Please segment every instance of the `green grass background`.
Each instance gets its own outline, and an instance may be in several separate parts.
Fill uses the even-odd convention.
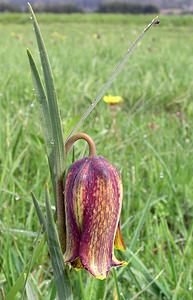
[[[171,294],[171,299],[191,300],[193,296],[193,241],[192,237],[193,225],[193,105],[193,36],[192,31],[193,17],[168,17],[162,16],[160,25],[153,28],[148,33],[108,92],[113,95],[121,95],[125,102],[116,110],[116,126],[112,126],[112,112],[102,100],[80,129],[92,136],[95,141],[98,154],[104,156],[120,170],[122,174],[124,193],[122,214],[123,234],[128,249],[146,204],[149,198],[151,203],[133,250],[144,264],[154,279],[161,271],[159,280]],[[0,299],[6,299],[30,260],[36,243],[35,239],[40,228],[29,192],[33,191],[44,208],[44,187],[46,182],[50,182],[38,103],[35,98],[31,76],[26,53],[26,48],[30,49],[38,62],[38,53],[31,21],[28,15],[9,15],[5,14],[0,16],[0,190]],[[151,20],[153,16],[74,15],[70,16],[42,15],[38,17],[52,66],[65,135],[66,137],[109,76],[113,68],[137,36]],[[135,267],[126,267],[113,275],[117,278],[119,294],[112,280],[112,273],[104,284],[90,277],[83,272],[70,271],[71,280],[76,299],[103,299],[95,293],[105,289],[105,299],[163,299],[150,293],[145,279]],[[34,264],[30,271],[25,299],[56,299],[52,273],[46,246],[42,246],[41,254]],[[75,151],[77,160],[85,153],[85,143],[77,142]],[[21,299],[22,287],[21,283],[20,293],[13,293],[12,299]],[[127,251],[123,258],[131,260]],[[82,293],[78,292],[83,285]]]

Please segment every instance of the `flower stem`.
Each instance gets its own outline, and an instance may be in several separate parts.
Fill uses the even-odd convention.
[[[65,252],[66,246],[66,237],[65,218],[65,214],[64,199],[64,195],[63,190],[64,192],[63,178],[62,178],[60,179],[59,179],[56,185],[56,190],[57,208],[57,218],[58,232],[61,248],[63,253]]]
[[[78,133],[70,137],[67,141],[65,145],[66,154],[67,153],[68,153],[72,146],[77,140],[82,139],[86,141],[88,143],[89,147],[89,157],[97,156],[96,155],[96,148],[94,142],[90,136],[82,132],[80,133]]]

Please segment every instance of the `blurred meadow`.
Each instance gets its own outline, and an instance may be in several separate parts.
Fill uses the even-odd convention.
[[[152,28],[146,35],[107,94],[121,96],[124,100],[113,113],[111,107],[102,100],[80,129],[90,135],[95,141],[98,155],[104,156],[121,170],[124,192],[121,220],[124,239],[127,249],[125,253],[117,254],[129,262],[128,266],[118,269],[110,274],[106,281],[100,281],[93,278],[84,271],[78,272],[70,269],[70,277],[75,299],[91,300],[106,299],[156,299],[193,300],[193,151],[193,17],[183,16],[160,16],[160,25]],[[48,300],[57,299],[47,247],[42,241],[39,224],[30,194],[33,190],[44,210],[44,189],[46,181],[51,189],[38,103],[35,96],[26,50],[29,47],[38,63],[39,59],[34,33],[29,15],[5,14],[0,16],[0,190],[0,299],[6,300],[23,299],[39,299]],[[41,14],[38,18],[46,45],[54,75],[65,138],[67,136],[110,75],[112,70],[131,44],[151,20],[153,16],[107,15],[47,15]],[[77,142],[75,148],[75,155],[77,159],[85,155],[86,147],[84,142]],[[164,297],[154,282],[158,282],[166,292]],[[29,273],[24,293],[25,273]]]

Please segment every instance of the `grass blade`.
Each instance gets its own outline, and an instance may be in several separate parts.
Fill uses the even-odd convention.
[[[131,257],[130,264],[144,276],[145,280],[149,283],[151,283],[150,288],[151,290],[155,295],[160,297],[161,296],[165,297],[166,299],[170,299],[170,294],[162,284],[156,280],[152,276],[142,262],[137,256],[135,253],[134,253],[129,249],[126,250],[126,255]]]
[[[112,269],[113,276],[115,285],[116,292],[116,296],[117,300],[121,300],[121,297],[119,287],[118,281],[115,269]]]
[[[54,138],[52,128],[51,118],[50,115],[49,108],[46,95],[44,89],[43,84],[42,84],[38,70],[32,55],[28,49],[27,53],[29,61],[32,77],[38,101],[39,101],[44,121],[43,126],[47,148],[47,153],[50,167],[51,165],[51,170],[55,169],[54,168],[54,160],[51,159],[52,157],[51,153],[53,152],[53,145],[51,142]],[[53,179],[53,175],[51,171],[51,175]]]
[[[34,286],[29,279],[28,279],[26,283],[26,290],[27,300],[39,300],[39,297],[34,288]]]
[[[25,290],[29,275],[33,265],[36,259],[39,257],[40,253],[42,253],[42,250],[45,243],[45,241],[43,238],[38,245],[38,243],[40,234],[41,234],[41,230],[40,230],[38,235],[35,241],[35,245],[34,249],[35,249],[32,254],[31,258],[28,265],[26,269],[26,276],[23,288],[22,296],[21,299],[23,300],[24,298]]]
[[[16,281],[9,291],[6,296],[6,300],[14,300],[18,292],[25,288],[25,284],[29,273],[35,262],[42,253],[42,250],[46,240],[42,239],[39,244],[35,247],[34,248],[34,252],[33,250],[32,256],[24,271],[21,273]],[[37,242],[37,239],[36,240]]]
[[[145,222],[147,215],[149,211],[151,200],[151,196],[150,196],[146,203],[145,207],[143,211],[137,227],[132,238],[129,249],[132,251],[133,251],[137,242],[137,240]]]
[[[51,140],[53,138],[52,131],[52,127],[50,117],[49,109],[47,100],[43,85],[41,81],[39,73],[37,67],[30,51],[27,48],[27,53],[30,65],[32,76],[32,77],[34,84],[37,97],[38,101],[39,100],[43,115],[43,116],[45,119],[45,126],[47,139],[46,140],[47,142]],[[47,144],[50,145],[50,143]]]
[[[140,291],[134,296],[129,300],[135,300],[136,299],[143,293],[147,290],[148,290],[149,287],[160,277],[163,272],[163,269],[152,281],[147,284],[149,285],[147,285]]]
[[[168,262],[170,266],[172,274],[174,285],[175,288],[177,284],[177,275],[175,265],[174,259],[174,255],[172,249],[170,241],[170,234],[169,229],[165,220],[161,220],[163,229],[164,233],[165,231],[166,242],[167,240],[168,252]]]
[[[11,300],[15,299],[15,297],[19,291],[23,288],[25,281],[25,272],[22,272],[12,287],[9,291],[8,294],[7,294],[5,299],[7,300]]]
[[[165,170],[169,180],[174,193],[176,192],[176,188],[173,181],[172,176],[167,166],[167,165],[162,158],[158,152],[149,142],[145,140],[144,142],[154,154],[155,156],[161,164]]]
[[[52,263],[55,280],[57,290],[58,294],[58,299],[61,300],[67,299],[69,300],[73,299],[72,291],[71,289],[69,277],[67,272],[65,269],[62,252],[60,246],[58,237],[51,209],[50,199],[49,198],[48,191],[46,190],[45,200],[46,202],[46,224],[49,252],[50,252],[50,256]]]
[[[43,214],[38,202],[38,201],[33,193],[32,194],[32,198],[36,211],[39,221],[43,229],[43,231],[46,231],[46,221]]]

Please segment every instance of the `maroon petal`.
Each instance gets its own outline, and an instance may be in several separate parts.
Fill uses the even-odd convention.
[[[74,260],[79,256],[80,233],[77,213],[78,209],[81,205],[83,199],[79,199],[84,188],[85,187],[78,186],[77,181],[81,176],[84,167],[88,165],[88,158],[84,158],[72,164],[69,170],[66,178],[65,195],[65,203],[66,225],[66,251],[64,255],[64,262],[70,262]]]

